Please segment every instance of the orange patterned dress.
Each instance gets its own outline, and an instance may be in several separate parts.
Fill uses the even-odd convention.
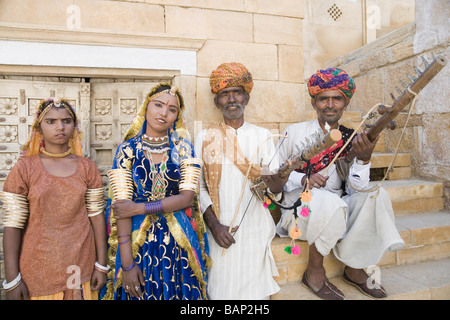
[[[97,167],[92,160],[78,156],[76,173],[68,177],[57,177],[47,172],[41,161],[40,156],[36,155],[28,158],[23,158],[13,167],[4,184],[3,191],[24,195],[28,197],[30,214],[27,224],[24,229],[19,265],[22,278],[28,289],[30,297],[36,297],[50,295],[60,295],[65,292],[70,296],[70,291],[76,283],[84,284],[90,281],[96,259],[96,254],[93,231],[87,213],[85,202],[86,189],[102,188],[102,180]]]

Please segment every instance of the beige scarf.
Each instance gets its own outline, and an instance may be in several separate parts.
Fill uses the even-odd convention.
[[[222,155],[225,154],[228,159],[239,169],[244,176],[246,176],[250,163],[243,153],[239,146],[235,130],[223,122],[211,124],[206,131],[202,151],[202,156],[204,164],[203,171],[206,183],[213,205],[213,209],[218,219],[219,217],[219,185],[221,177],[222,161]],[[252,164],[248,177],[252,183],[261,177],[261,167],[257,164]]]

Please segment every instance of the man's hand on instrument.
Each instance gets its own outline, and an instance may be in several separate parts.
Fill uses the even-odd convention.
[[[327,181],[329,177],[327,176],[323,176],[319,173],[314,173],[316,174],[312,174],[309,179],[308,189],[318,188],[325,187]],[[305,185],[307,176],[305,176],[307,175],[303,176],[302,181],[301,180],[302,185]]]
[[[283,187],[286,183],[288,181],[289,175],[287,177],[283,178],[279,177],[278,174],[271,174],[267,175],[261,175],[261,178],[272,193],[276,194],[277,193],[282,192],[283,188]]]
[[[365,132],[359,133],[361,134],[356,135],[352,141],[352,148],[355,152],[356,154],[356,158],[363,161],[369,161],[371,157],[372,153],[379,138],[379,136],[373,141],[371,142],[367,136]]]

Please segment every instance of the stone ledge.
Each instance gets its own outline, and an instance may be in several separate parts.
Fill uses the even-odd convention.
[[[207,39],[200,37],[188,37],[185,35],[179,35],[163,33],[129,32],[121,32],[111,31],[107,29],[93,29],[71,30],[62,27],[35,25],[27,25],[16,23],[8,23],[0,22],[0,39],[4,40],[23,41],[32,41],[54,43],[89,45],[121,46],[130,47],[162,48],[167,49],[199,50]]]

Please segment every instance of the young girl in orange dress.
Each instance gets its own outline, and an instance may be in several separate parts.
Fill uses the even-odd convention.
[[[82,155],[76,112],[65,99],[48,99],[41,102],[36,111],[31,133],[21,158],[12,169],[6,179],[0,197],[5,214],[4,221],[4,254],[6,278],[3,284],[7,299],[73,300],[84,299],[98,299],[98,290],[106,283],[107,263],[106,233],[102,179],[95,163]]]

